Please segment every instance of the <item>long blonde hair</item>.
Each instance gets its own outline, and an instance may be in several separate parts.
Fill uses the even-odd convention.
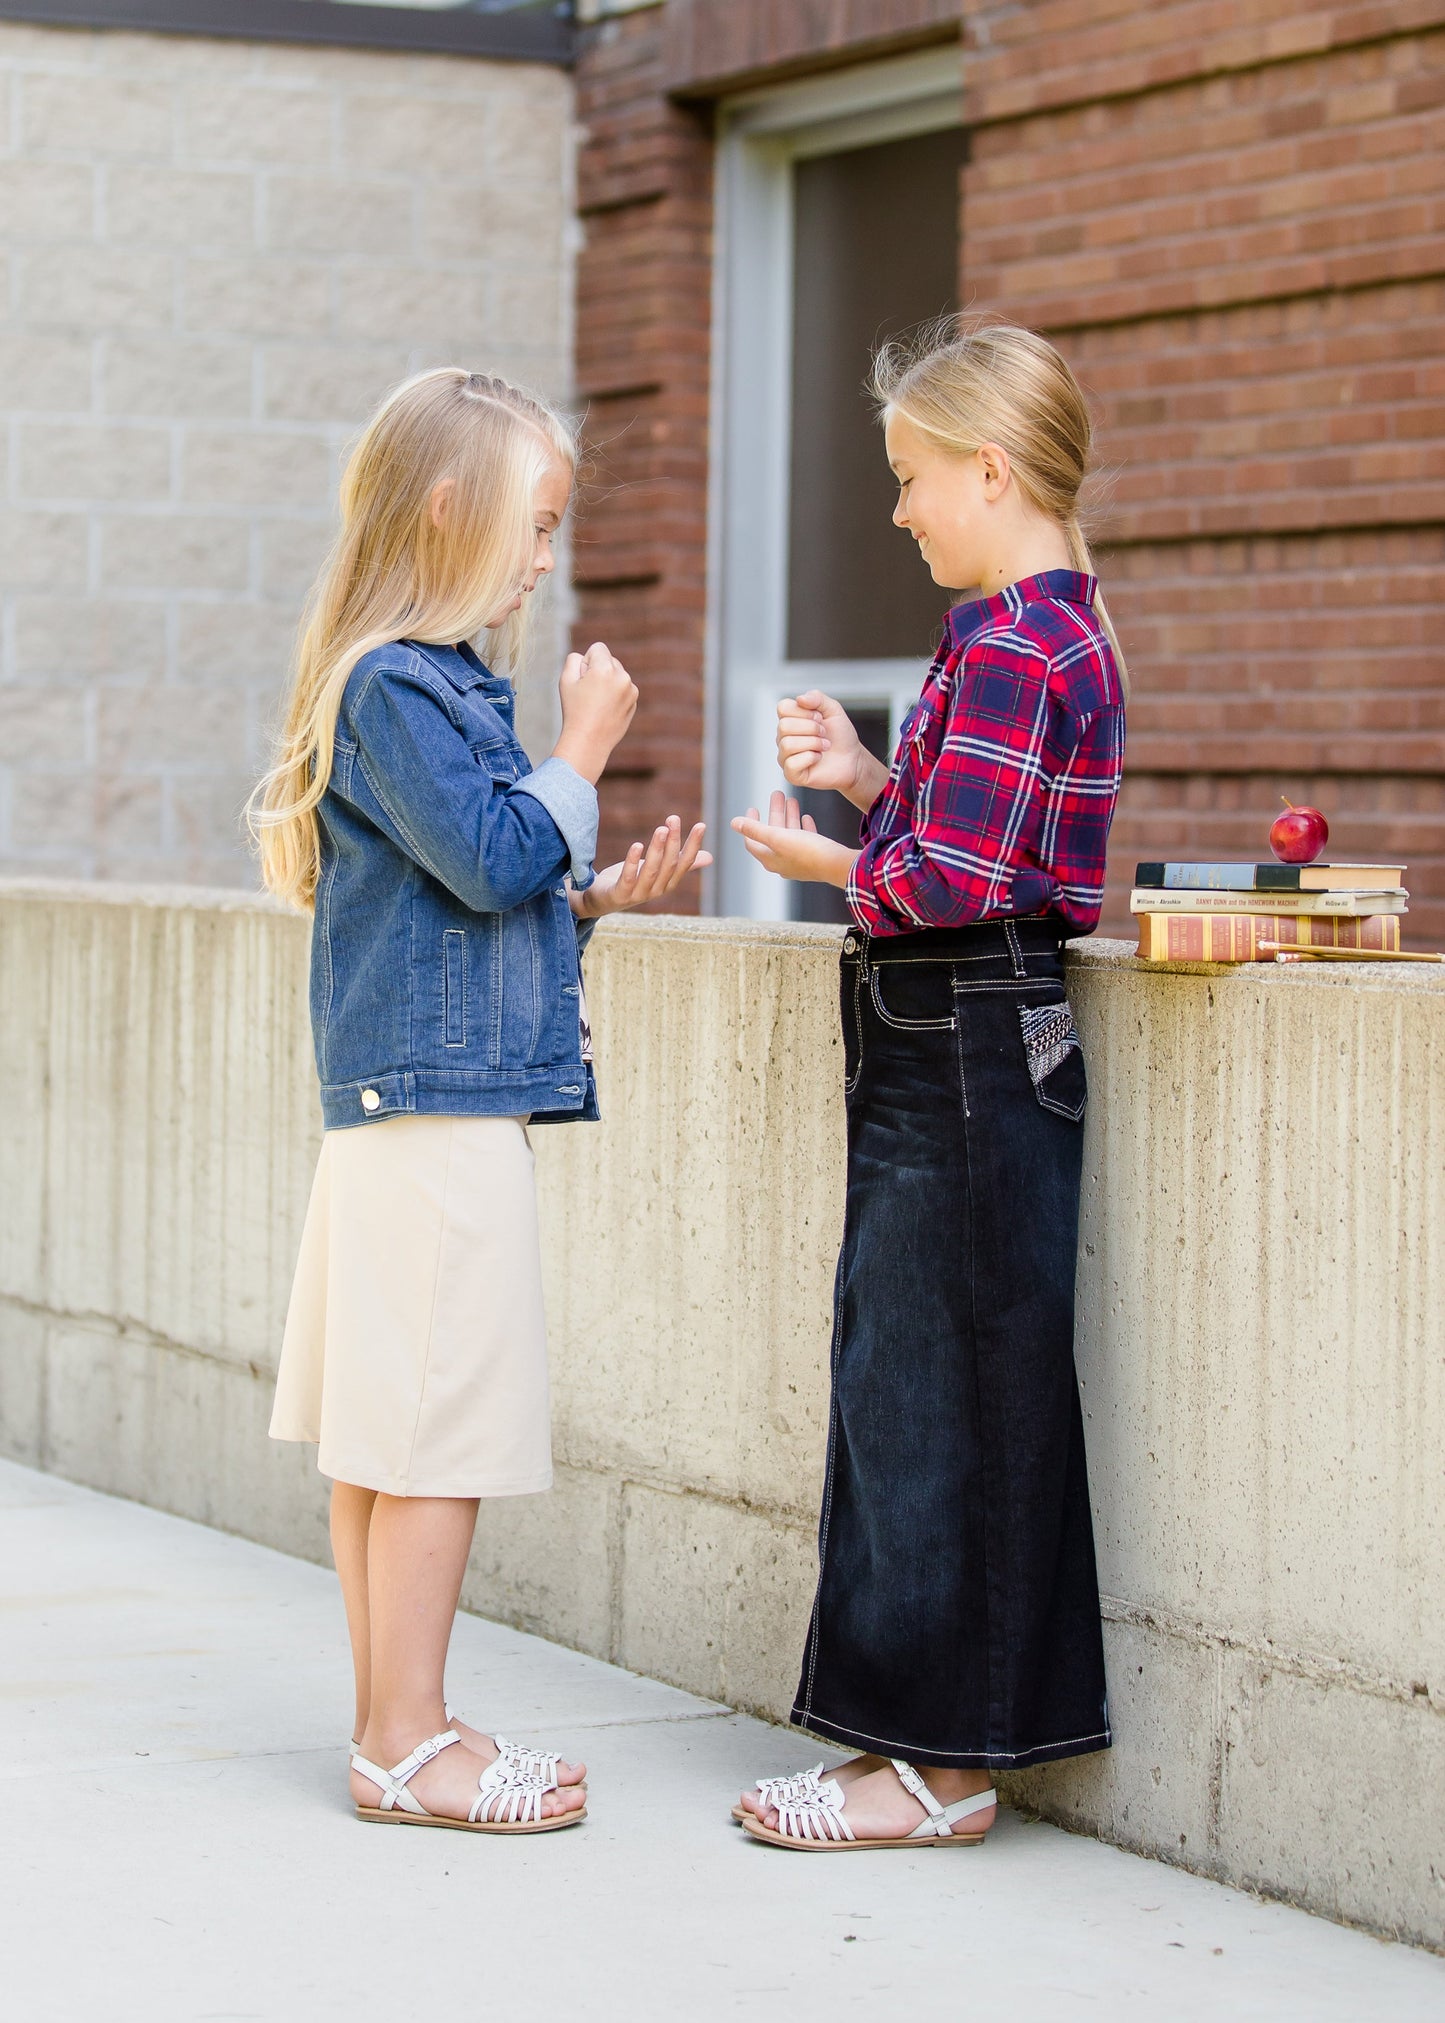
[[[551,460],[575,471],[577,451],[574,428],[543,400],[495,377],[446,366],[413,377],[389,395],[366,428],[345,466],[340,489],[341,526],[306,605],[274,763],[249,799],[247,813],[267,888],[302,912],[312,911],[319,868],[318,806],[330,781],[337,718],[346,681],[359,659],[379,646],[406,637],[450,645],[474,636],[524,583],[535,551],[535,493]],[[494,631],[490,652],[503,668],[515,667],[524,629],[525,604]],[[440,529],[432,521],[434,488],[449,479],[453,486]]]
[[[968,456],[990,441],[1007,451],[1013,473],[1030,505],[1062,527],[1075,569],[1097,576],[1079,513],[1079,492],[1089,469],[1092,429],[1087,406],[1076,378],[1058,351],[1039,334],[1004,322],[969,326],[958,318],[932,324],[911,341],[885,344],[874,358],[870,388],[884,418],[896,412],[949,451]],[[1101,591],[1095,593],[1094,610],[1109,639],[1125,697],[1130,686],[1125,658]]]

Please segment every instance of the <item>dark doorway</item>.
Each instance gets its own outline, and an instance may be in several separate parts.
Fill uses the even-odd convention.
[[[788,660],[930,657],[948,596],[934,584],[911,539],[890,524],[896,492],[865,385],[874,346],[957,306],[961,172],[966,150],[965,132],[956,128],[797,161],[795,166],[792,409],[790,457]]]
[[[882,339],[904,333],[957,306],[961,170],[966,156],[966,134],[955,128],[797,161],[794,168],[793,324],[787,657],[790,662],[918,659],[920,676],[937,643],[949,594],[934,584],[911,539],[890,524],[897,490],[884,455],[882,433],[865,390],[872,352]],[[799,798],[822,832],[856,847],[860,815],[838,794],[804,791]],[[799,883],[790,889],[792,918],[845,924],[849,918],[842,893],[831,887]],[[848,708],[865,746],[887,764],[892,756],[890,709],[880,701]]]

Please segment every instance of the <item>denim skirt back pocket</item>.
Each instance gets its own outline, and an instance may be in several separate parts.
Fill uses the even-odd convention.
[[[1027,1067],[1037,1100],[1043,1108],[1075,1123],[1083,1118],[1087,1102],[1087,1077],[1083,1052],[1073,1014],[1067,998],[1049,1004],[1017,1006]]]

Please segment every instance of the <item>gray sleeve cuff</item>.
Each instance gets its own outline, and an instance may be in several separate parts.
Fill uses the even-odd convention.
[[[593,864],[597,846],[599,811],[596,789],[562,759],[552,755],[518,783],[514,791],[528,793],[546,809],[566,841],[571,856],[571,873],[576,890],[585,890],[595,879]]]

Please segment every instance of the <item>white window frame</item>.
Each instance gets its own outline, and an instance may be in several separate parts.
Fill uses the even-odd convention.
[[[816,685],[852,704],[888,707],[892,734],[919,691],[923,670],[916,659],[789,661],[786,653],[792,316],[792,166],[799,159],[962,125],[962,55],[956,44],[738,96],[720,108],[717,167],[717,243],[713,322],[714,377],[709,527],[708,767],[711,834],[720,847],[709,897],[713,910],[762,920],[788,917],[789,887],[757,866],[726,827],[727,819],[783,784],[774,756],[775,705],[781,697]]]

